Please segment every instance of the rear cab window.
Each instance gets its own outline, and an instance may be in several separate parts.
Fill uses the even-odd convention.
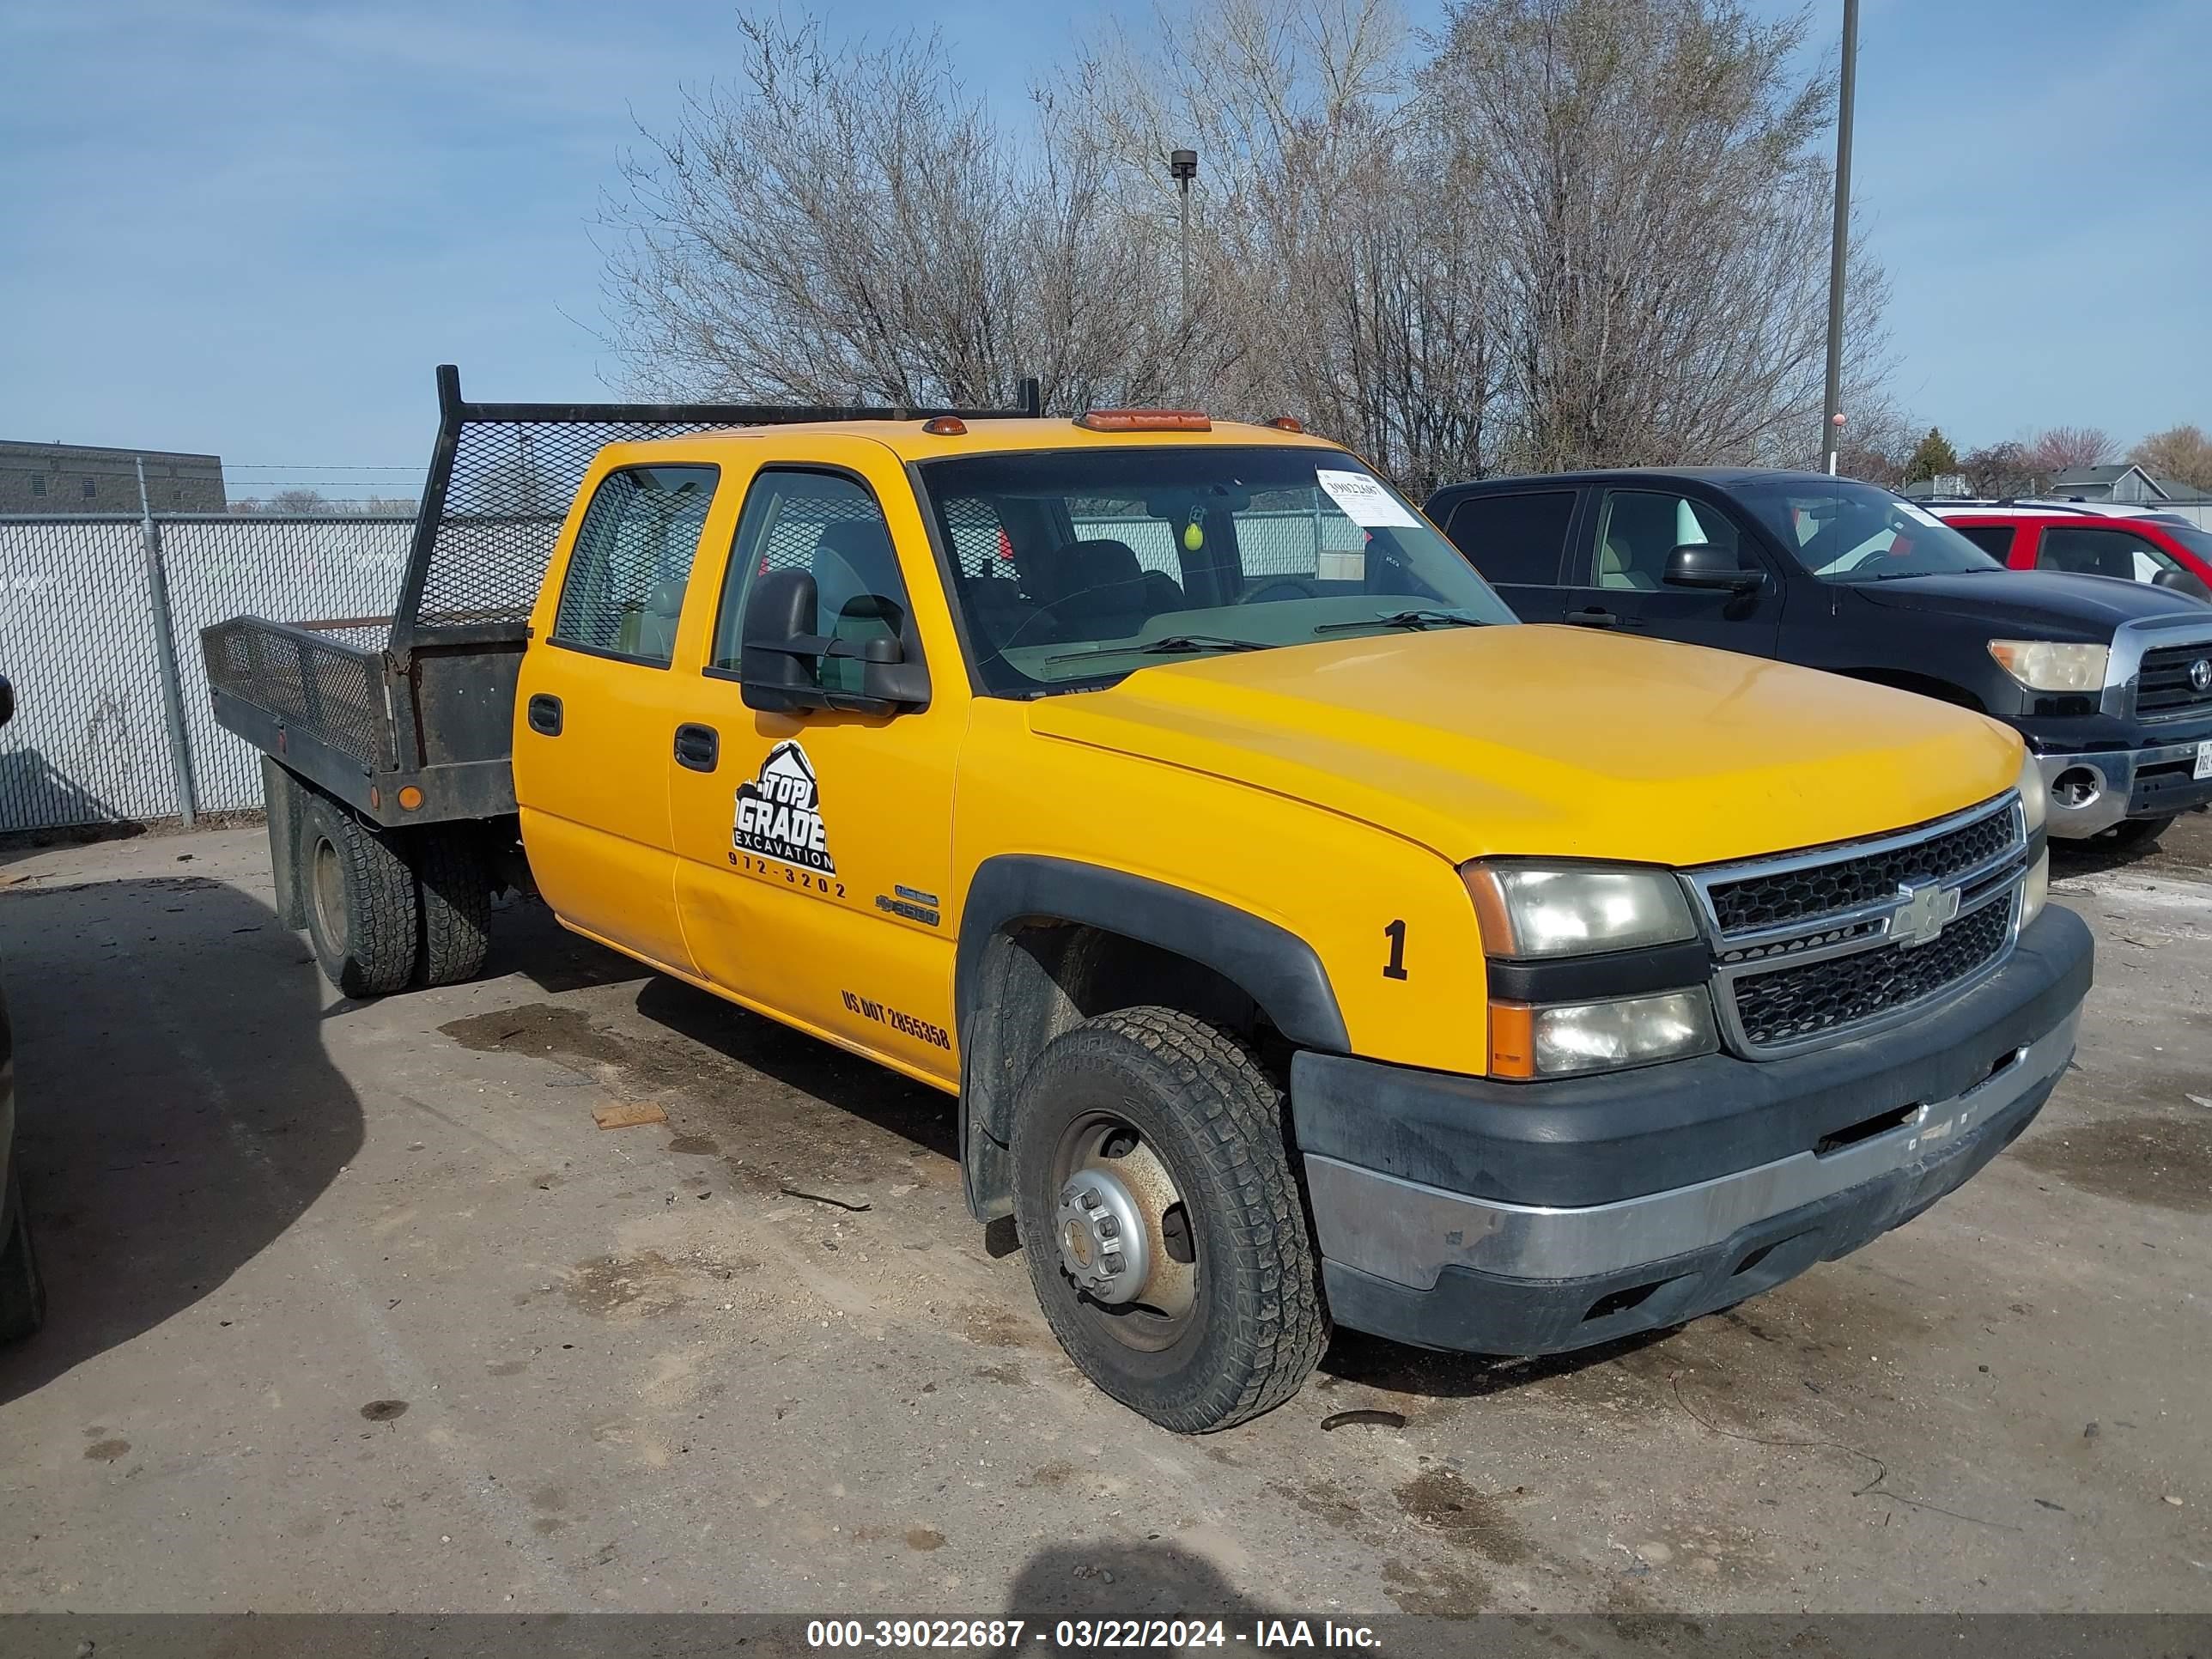
[[[2009,561],[2018,532],[2013,525],[1951,521],[1954,529],[1984,551],[2001,561]]]
[[[1556,586],[1577,499],[1575,491],[1564,489],[1475,495],[1461,501],[1451,512],[1445,529],[1450,539],[1492,586]]]
[[[2184,568],[2178,559],[2140,534],[2117,526],[2050,525],[2042,532],[2037,559],[2037,568],[2077,574],[2098,574],[2143,582],[2154,581],[2162,572]]]
[[[658,668],[669,665],[686,585],[718,480],[719,468],[707,463],[626,467],[611,473],[598,485],[578,530],[565,571],[549,643]]]

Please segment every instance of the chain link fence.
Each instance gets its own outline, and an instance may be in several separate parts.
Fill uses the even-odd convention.
[[[180,816],[186,810],[176,751],[185,751],[194,811],[258,807],[261,781],[256,750],[215,723],[199,635],[206,625],[247,613],[281,622],[353,622],[380,645],[405,574],[412,520],[185,516],[142,520],[138,516],[0,517],[0,669],[15,689],[16,716],[0,733],[0,832]],[[1357,530],[1319,510],[1250,514],[1239,527],[1248,573],[1314,574],[1321,556]],[[495,527],[489,545],[473,547],[459,532],[439,546],[454,571],[498,567],[497,589],[433,581],[423,608],[433,617],[507,611],[538,570],[495,556],[503,548]],[[1124,539],[1147,568],[1178,569],[1173,532],[1163,520],[1113,519],[1082,524],[1082,533]],[[983,568],[1000,555],[996,523],[956,523],[954,538],[963,566]],[[178,690],[179,735],[173,738],[164,698],[161,615],[165,607]],[[546,453],[534,459],[530,482],[574,463]],[[555,516],[528,514],[539,541]]]
[[[16,715],[0,732],[0,832],[179,816],[186,808],[163,690],[161,614],[165,608],[179,690],[178,714],[196,811],[258,807],[261,784],[257,751],[215,724],[198,634],[207,624],[247,611],[284,622],[388,617],[404,571],[411,520],[158,517],[149,528],[140,517],[0,517],[0,669],[15,688]]]

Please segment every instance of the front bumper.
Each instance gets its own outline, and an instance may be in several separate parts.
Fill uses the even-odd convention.
[[[2135,748],[2037,753],[2036,758],[2048,795],[2047,832],[2056,838],[2078,839],[2099,834],[2129,818],[2165,817],[2212,803],[2212,778],[2197,779],[2193,775],[2199,743],[2212,738],[2212,727],[2184,740],[2159,742]]]
[[[1341,1324],[1427,1346],[1515,1354],[1566,1351],[1672,1323],[1741,1301],[1901,1224],[1968,1178],[2030,1123],[2066,1069],[2090,977],[2092,942],[2079,918],[2054,907],[2029,928],[2005,966],[1970,992],[1913,1024],[1787,1060],[1756,1063],[1717,1055],[1606,1077],[1516,1086],[1302,1053],[1293,1066],[1292,1106],[1333,1316]]]

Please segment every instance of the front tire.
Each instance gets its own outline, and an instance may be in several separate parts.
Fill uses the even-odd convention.
[[[1142,1006],[1098,1016],[1064,1033],[1046,1047],[1019,1090],[1012,1140],[1017,1219],[1033,1285],[1051,1328],[1071,1358],[1102,1390],[1168,1430],[1195,1434],[1230,1427],[1267,1412],[1294,1395],[1318,1363],[1329,1332],[1303,1200],[1284,1135],[1283,1096],[1245,1044],[1181,1011]]]
[[[27,1214],[15,1175],[11,1169],[8,1179],[5,1208],[12,1218],[3,1246],[0,1246],[0,1342],[10,1342],[27,1337],[41,1328],[46,1310],[45,1291],[31,1237]]]
[[[415,876],[391,837],[379,834],[333,800],[316,795],[308,806],[301,836],[300,883],[313,946],[325,975],[342,994],[349,997],[379,996],[404,989],[413,976],[420,950],[421,907]]]

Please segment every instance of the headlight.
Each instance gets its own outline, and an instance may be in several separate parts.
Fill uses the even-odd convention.
[[[1998,639],[1988,641],[1988,652],[2021,685],[2032,690],[2048,692],[2088,692],[2100,690],[2104,687],[2109,659],[2109,647],[2100,644],[2065,643]]]
[[[2026,833],[2031,836],[2045,825],[2048,806],[2048,793],[2036,757],[2031,752],[2025,756],[2016,787],[2023,807]]]
[[[1474,899],[1488,955],[1521,958],[1540,958],[1636,948],[1693,939],[1698,931],[1680,881],[1669,872],[1630,867],[1478,861],[1462,867],[1462,874]]]
[[[1547,1078],[1600,1070],[1613,1070],[1712,1052],[1717,1046],[1710,1000],[1703,989],[1695,989],[1593,1003],[1534,1007],[1512,1003],[1494,1003],[1492,1011],[1492,1074],[1509,1078]]]

